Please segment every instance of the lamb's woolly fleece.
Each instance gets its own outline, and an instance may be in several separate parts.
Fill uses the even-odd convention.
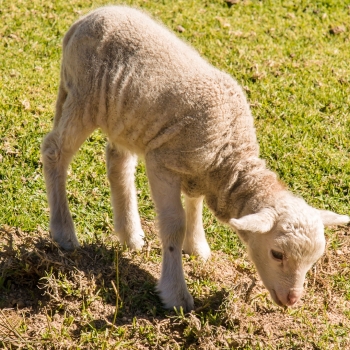
[[[244,214],[243,210],[247,197],[257,194],[267,197],[266,192],[282,189],[274,174],[265,170],[264,162],[258,158],[258,145],[250,109],[241,88],[233,78],[210,65],[195,51],[162,26],[141,12],[128,7],[104,7],[90,14],[74,24],[64,38],[62,72],[63,89],[73,96],[76,107],[82,110],[84,122],[88,127],[99,127],[108,135],[109,139],[140,155],[154,151],[159,162],[176,173],[181,174],[183,190],[191,196],[205,195],[210,206],[219,217],[224,220]],[[244,198],[244,202],[235,200],[235,208],[229,208],[230,194],[237,192],[236,198]]]

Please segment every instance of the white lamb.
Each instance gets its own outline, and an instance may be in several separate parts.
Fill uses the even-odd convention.
[[[144,157],[151,191],[156,208],[163,251],[162,273],[157,288],[166,308],[183,307],[186,311],[193,308],[193,299],[187,288],[182,267],[182,251],[207,259],[210,254],[201,219],[203,198],[217,218],[233,227],[248,247],[248,252],[273,300],[279,305],[293,306],[301,297],[306,273],[321,256],[325,248],[324,225],[347,224],[350,218],[327,211],[316,210],[289,192],[259,157],[259,149],[250,109],[242,90],[233,78],[211,66],[194,50],[161,25],[140,11],[127,7],[111,6],[98,9],[77,21],[64,37],[61,77],[53,129],[43,141],[42,152],[50,212],[50,229],[53,239],[67,250],[79,247],[67,201],[65,186],[68,166],[73,156],[84,141],[96,128],[101,128],[110,140],[106,151],[108,173],[111,189],[115,228],[120,241],[132,249],[140,249],[143,244],[143,234],[138,213],[134,177],[136,155]],[[185,197],[185,212],[181,202],[181,191]]]

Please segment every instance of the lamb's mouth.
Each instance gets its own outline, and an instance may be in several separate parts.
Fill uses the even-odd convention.
[[[283,307],[287,307],[278,299],[277,294],[274,289],[271,289],[270,294],[273,300],[277,305]]]

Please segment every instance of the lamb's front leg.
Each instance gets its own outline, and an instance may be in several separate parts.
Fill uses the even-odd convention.
[[[182,206],[181,199],[180,181],[170,173],[160,169],[146,159],[147,171],[153,199],[155,203],[162,247],[162,264],[161,277],[158,284],[157,289],[166,308],[181,307],[186,311],[190,311],[194,306],[192,297],[188,291],[185,280],[182,264],[182,248],[185,232],[185,214]]]
[[[208,259],[211,253],[210,248],[208,244],[206,239],[202,221],[203,197],[193,198],[185,196],[186,222],[186,233],[184,242],[183,249],[185,253],[192,254],[198,256],[204,260]]]
[[[144,233],[141,227],[140,219],[137,206],[137,201],[136,190],[134,180],[134,174],[137,161],[137,157],[125,150],[117,148],[116,146],[109,144],[106,151],[107,165],[107,171],[110,184],[113,210],[114,216],[114,227],[119,239],[122,244],[126,244],[131,249],[141,249],[144,243]]]

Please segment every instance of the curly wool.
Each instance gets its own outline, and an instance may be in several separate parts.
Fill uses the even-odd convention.
[[[230,187],[235,185],[241,168],[247,168],[245,163],[251,158],[253,163],[259,163],[259,172],[266,171],[263,161],[258,159],[259,150],[250,110],[242,89],[233,78],[210,65],[195,51],[162,26],[141,12],[127,7],[105,7],[97,10],[76,22],[65,36],[63,44],[62,88],[70,96],[74,96],[75,105],[82,110],[82,118],[87,128],[99,127],[108,135],[108,139],[142,156],[157,149],[157,159],[165,166],[183,177],[183,190],[192,196],[201,195],[211,196],[208,183],[220,184],[224,178],[226,188],[228,178],[230,185],[225,191],[230,191]],[[227,212],[223,217],[230,218]],[[275,175],[270,180],[275,181]]]

